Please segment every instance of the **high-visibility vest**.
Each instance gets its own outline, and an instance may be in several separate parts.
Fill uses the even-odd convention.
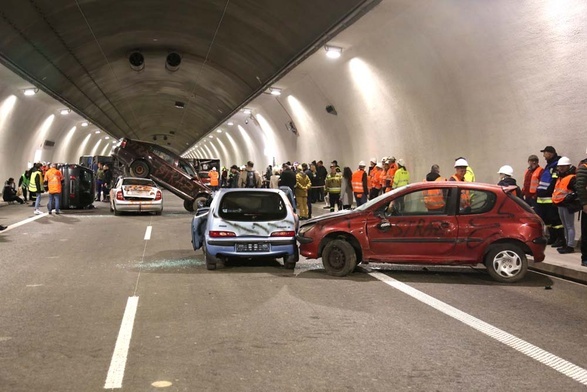
[[[425,205],[428,210],[442,210],[445,206],[445,202],[443,194],[442,189],[428,189],[423,191],[424,197],[424,201]],[[444,181],[444,179],[440,177],[433,181]],[[422,180],[426,182],[426,179]]]
[[[62,189],[61,183],[63,176],[61,172],[55,168],[52,168],[47,171],[44,178],[46,182],[47,180],[48,186],[48,192],[51,194],[57,194],[61,193]]]
[[[393,186],[392,184],[393,189],[406,185],[409,183],[410,177],[409,173],[404,167],[400,168],[395,172],[393,182]]]
[[[373,188],[378,189],[382,186],[380,186],[379,178],[381,169],[379,167],[375,166],[371,170],[368,176],[368,188],[369,190]]]
[[[464,180],[465,179],[461,179],[455,174],[453,174],[450,178],[454,179],[454,181],[459,181],[463,182]]]
[[[353,192],[357,194],[362,195],[365,191],[363,185],[363,176],[366,172],[363,170],[359,169],[353,173],[351,181]]]
[[[36,178],[41,176],[41,172],[39,170],[35,170],[35,171],[31,173],[30,181],[29,186],[29,191],[32,192],[36,193],[41,191],[41,189],[37,189],[36,182]],[[39,181],[41,184],[42,187],[42,180],[41,182],[39,177]]]
[[[561,204],[564,200],[566,196],[573,192],[569,188],[569,184],[572,179],[577,175],[573,174],[570,174],[564,177],[559,177],[556,182],[552,197],[552,202],[556,205]]]
[[[210,186],[218,186],[219,184],[219,175],[217,171],[215,170],[211,170],[208,174],[210,181]]]
[[[395,174],[398,169],[398,167],[396,163],[392,163],[394,164],[390,164],[390,168],[387,170],[385,180],[386,192],[390,191],[392,188]]]
[[[535,194],[537,189],[539,185],[540,179],[543,169],[542,167],[538,166],[532,173],[532,174],[528,191],[531,194]],[[529,171],[529,169],[527,169],[524,174],[524,178],[526,178],[526,176]],[[526,192],[526,188],[521,191]]]

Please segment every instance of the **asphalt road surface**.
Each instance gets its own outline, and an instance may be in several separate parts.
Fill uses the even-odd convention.
[[[190,240],[191,214],[183,210],[181,200],[165,192],[163,216],[129,214],[115,217],[104,203],[97,203],[94,210],[66,211],[60,216],[34,216],[31,207],[12,205],[0,208],[0,223],[10,227],[0,234],[0,391],[254,391],[583,391],[587,389],[587,287],[532,272],[517,285],[493,282],[482,268],[428,268],[371,264],[343,279],[326,275],[319,260],[302,260],[293,271],[284,269],[280,260],[231,262],[223,269],[207,272],[201,251],[193,252]]]

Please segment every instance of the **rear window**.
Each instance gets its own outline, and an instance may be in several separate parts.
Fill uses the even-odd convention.
[[[238,221],[268,221],[281,220],[287,218],[287,209],[283,200],[279,194],[271,192],[259,192],[252,191],[250,192],[233,192],[225,194],[220,203],[218,212],[220,217],[227,220]]]
[[[151,186],[155,186],[154,182],[152,180],[146,179],[123,179],[123,181],[122,185],[132,185]]]

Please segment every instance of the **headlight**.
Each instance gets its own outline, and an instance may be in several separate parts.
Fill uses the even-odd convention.
[[[299,231],[299,235],[303,235],[302,236],[309,231],[314,228],[315,224],[308,224],[310,225],[305,225],[301,227]]]

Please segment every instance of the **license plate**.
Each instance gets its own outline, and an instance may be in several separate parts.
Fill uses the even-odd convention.
[[[270,244],[266,243],[238,243],[240,244],[236,244],[236,248],[237,252],[266,252],[270,250]]]

